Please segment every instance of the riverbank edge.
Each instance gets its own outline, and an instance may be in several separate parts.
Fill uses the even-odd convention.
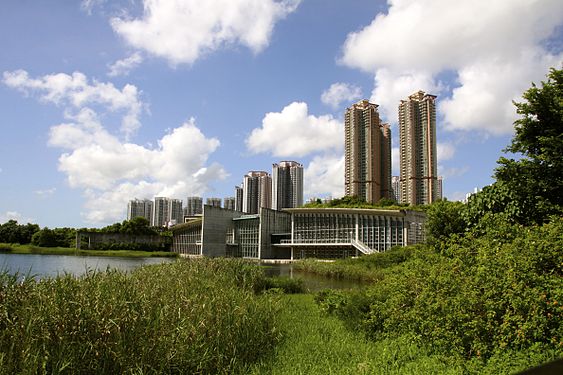
[[[177,257],[178,253],[168,252],[134,251],[130,250],[78,250],[74,248],[50,247],[39,247],[31,245],[7,244],[2,243],[0,246],[0,254],[25,254],[48,255],[64,255],[87,256],[127,257],[131,258],[146,257]]]

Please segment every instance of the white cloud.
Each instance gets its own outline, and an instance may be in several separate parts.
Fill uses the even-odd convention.
[[[125,59],[119,60],[109,66],[108,76],[112,77],[121,76],[127,76],[129,73],[143,62],[143,56],[138,52],[136,52],[131,55]]]
[[[151,54],[165,58],[173,64],[186,63],[191,64],[206,53],[212,52],[222,47],[237,44],[245,45],[257,54],[267,46],[275,24],[299,7],[300,0],[208,0],[204,1],[192,0],[144,0],[144,11],[142,17],[137,19],[113,18],[111,22],[114,31],[124,38],[126,42],[132,46],[146,51]]]
[[[305,189],[304,194],[307,197],[323,197],[327,196],[334,197],[342,197],[344,194],[344,155],[324,155],[322,156],[315,156],[306,168],[304,172]]]
[[[247,148],[254,153],[268,152],[277,157],[301,157],[316,152],[342,148],[343,141],[343,124],[329,115],[323,115],[318,117],[308,114],[308,107],[306,103],[300,102],[293,102],[285,107],[281,112],[271,112],[266,114],[262,121],[262,127],[254,129],[246,140]]]
[[[34,193],[40,197],[44,198],[50,196],[51,196],[56,192],[56,188],[54,186],[53,188],[38,190],[34,191]]]
[[[321,101],[325,104],[333,108],[333,109],[337,109],[341,107],[341,103],[345,102],[349,103],[359,99],[362,97],[362,92],[361,88],[350,84],[344,83],[333,83],[327,90],[322,93],[321,97]]]
[[[456,177],[460,177],[467,173],[469,171],[469,167],[468,166],[456,167],[442,167],[440,164],[438,167],[438,175],[443,177],[444,180],[447,180],[449,178]]]
[[[122,211],[128,200],[138,197],[151,198],[158,195],[173,197],[182,197],[188,194],[203,194],[213,181],[226,178],[227,174],[221,166],[217,164],[206,166],[209,155],[215,151],[220,144],[216,138],[206,138],[192,119],[162,137],[155,148],[148,148],[128,142],[121,142],[103,129],[100,124],[86,123],[60,124],[51,128],[49,144],[71,150],[59,157],[59,170],[65,173],[71,187],[83,189],[87,197],[85,219],[90,222],[108,222],[122,219]],[[89,143],[81,141],[88,139]]]
[[[375,74],[375,87],[371,100],[383,106],[382,111],[388,115],[396,113],[398,100],[419,89],[436,94],[443,88],[437,80],[438,75],[445,71],[457,73],[459,86],[454,89],[452,97],[443,99],[440,108],[444,115],[447,128],[453,130],[477,130],[487,133],[498,134],[511,132],[515,111],[510,101],[519,97],[532,81],[538,82],[544,78],[550,66],[558,66],[563,59],[563,53],[552,53],[541,45],[563,21],[563,2],[556,0],[520,0],[491,2],[487,0],[429,0],[422,3],[416,0],[388,0],[389,9],[387,14],[378,14],[370,24],[360,31],[349,34],[343,48],[341,63]]]
[[[6,223],[10,220],[14,220],[18,221],[19,224],[28,223],[34,223],[35,221],[34,219],[30,218],[24,218],[22,214],[16,211],[7,211],[3,213],[0,213],[0,224]]]
[[[383,121],[395,124],[398,120],[397,110],[400,100],[404,99],[419,89],[423,88],[427,92],[435,95],[443,90],[442,84],[434,82],[432,75],[421,71],[413,71],[398,73],[382,67],[375,72],[375,85],[370,100],[372,102],[380,105],[379,110]]]
[[[455,147],[453,144],[446,142],[438,142],[437,144],[437,148],[438,162],[449,160],[455,155]]]
[[[216,138],[207,138],[196,125],[193,118],[171,130],[160,139],[155,147],[142,146],[131,142],[127,137],[123,140],[110,132],[102,122],[99,113],[87,105],[95,104],[103,113],[124,109],[123,121],[137,120],[141,106],[135,86],[127,85],[120,91],[111,84],[98,83],[88,84],[88,79],[81,73],[75,73],[71,76],[60,73],[32,80],[25,71],[4,72],[4,84],[26,93],[39,93],[40,100],[63,106],[63,112],[66,122],[50,127],[48,145],[65,150],[58,159],[58,169],[65,174],[70,186],[82,190],[86,199],[84,217],[86,221],[95,224],[104,224],[122,220],[127,201],[134,198],[152,198],[159,195],[177,198],[192,194],[200,195],[209,189],[213,181],[226,178],[227,174],[221,165],[208,162],[208,157],[220,146]],[[50,190],[35,192],[39,195],[48,195]]]
[[[513,132],[513,123],[518,117],[512,100],[521,101],[521,95],[530,85],[532,81],[538,83],[545,78],[549,67],[560,65],[563,58],[563,53],[559,57],[543,53],[538,49],[523,50],[519,57],[511,61],[481,61],[466,65],[459,70],[459,82],[461,86],[453,90],[452,97],[439,102],[439,110],[444,114],[446,122],[446,128],[452,130],[477,130],[495,134],[505,134]]]
[[[97,105],[105,107],[111,112],[124,112],[121,124],[121,129],[126,136],[132,135],[141,125],[139,119],[143,108],[143,104],[140,98],[140,94],[134,85],[127,84],[120,90],[111,83],[104,83],[93,80],[92,84],[88,84],[88,79],[83,73],[75,72],[70,75],[62,73],[48,75],[38,78],[31,78],[27,72],[23,70],[3,73],[3,83],[26,94],[38,94],[43,102],[48,102],[67,107],[67,109],[80,110],[89,105]]]

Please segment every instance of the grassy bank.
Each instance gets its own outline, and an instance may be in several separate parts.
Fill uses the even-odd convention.
[[[335,260],[334,262],[324,262],[313,259],[305,259],[294,263],[295,268],[306,272],[336,279],[344,279],[371,282],[379,281],[383,279],[385,274],[385,270],[391,267],[401,264],[410,258],[419,249],[415,245],[410,247],[397,247],[385,253],[368,255],[357,258],[348,258]]]
[[[276,315],[279,304],[274,294],[257,294],[264,282],[263,272],[257,267],[238,260],[219,259],[215,260],[202,259],[142,267],[131,273],[116,271],[90,273],[82,277],[61,276],[36,282],[31,278],[19,283],[14,275],[0,274],[0,374],[29,373],[232,373],[242,365],[249,364],[271,351],[280,338]]]
[[[177,254],[172,252],[159,252],[143,251],[121,250],[77,250],[73,248],[57,247],[40,247],[28,244],[24,245],[16,244],[0,244],[0,253],[23,254],[61,255],[97,256],[128,257],[177,257]]]
[[[330,374],[402,374],[476,374],[510,374],[550,360],[550,353],[544,353],[541,348],[534,348],[523,351],[506,351],[498,353],[487,361],[480,359],[468,359],[464,356],[436,354],[431,346],[420,345],[416,339],[407,335],[374,341],[365,339],[360,333],[347,329],[342,321],[333,316],[322,313],[315,304],[313,295],[300,294],[281,296],[281,309],[279,313],[280,330],[285,333],[282,340],[271,353],[263,357],[255,364],[249,366],[240,373],[255,375],[264,374],[280,375],[293,374],[321,375]]]

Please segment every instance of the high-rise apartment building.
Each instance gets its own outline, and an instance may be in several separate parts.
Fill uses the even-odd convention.
[[[347,109],[345,115],[345,195],[359,197],[370,203],[376,203],[382,198],[391,198],[391,132],[388,124],[382,124],[378,112],[378,105],[371,103],[367,100],[361,100]]]
[[[243,210],[243,188],[239,186],[235,186],[235,211],[242,212]]]
[[[143,217],[147,219],[150,225],[151,221],[151,217],[153,209],[153,202],[147,199],[143,200],[136,199],[129,201],[127,209],[127,220],[130,220],[136,217]]]
[[[399,203],[401,200],[401,198],[400,177],[398,176],[392,176],[392,199]]]
[[[399,111],[400,165],[401,202],[414,205],[429,204],[439,199],[439,191],[437,171],[436,134],[436,96],[427,94],[423,91],[418,91],[399,103]]]
[[[173,199],[165,197],[155,197],[154,202],[153,211],[153,215],[151,225],[160,227],[183,222],[183,216],[182,201],[178,199]]]
[[[440,201],[443,197],[443,180],[442,176],[438,176],[437,181],[437,188],[438,190],[437,195],[437,199],[440,199]]]
[[[225,197],[223,200],[223,208],[230,210],[235,210],[235,201],[236,201],[235,197]]]
[[[221,198],[214,197],[210,197],[206,199],[206,205],[216,207],[221,207]]]
[[[185,213],[185,215],[189,217],[193,217],[197,215],[201,215],[203,211],[203,198],[198,196],[190,196],[192,197],[187,197]]]
[[[295,208],[303,205],[303,168],[302,164],[292,161],[283,161],[277,164],[273,164],[272,171],[272,208],[276,210],[280,210],[284,208]]]
[[[251,171],[246,175],[244,176],[243,185],[243,198],[242,213],[253,214],[259,213],[260,207],[271,208],[271,194],[272,186],[270,174],[264,171]]]

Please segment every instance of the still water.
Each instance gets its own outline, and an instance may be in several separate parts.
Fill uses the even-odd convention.
[[[176,258],[158,258],[154,257],[140,258],[89,256],[54,255],[20,254],[0,254],[0,271],[6,271],[11,274],[17,274],[21,277],[32,277],[39,279],[46,277],[53,277],[65,273],[79,276],[89,271],[104,271],[109,268],[129,271],[143,265],[156,264],[170,262],[174,262]],[[313,274],[305,273],[295,269],[292,264],[282,264],[260,263],[268,276],[281,276],[302,279],[305,288],[312,292],[328,288],[335,289],[350,289],[357,288],[364,284],[355,281],[331,279]]]
[[[310,292],[314,292],[325,289],[355,289],[367,285],[367,283],[358,281],[333,279],[322,276],[304,272],[298,270],[291,264],[275,264],[261,263],[265,270],[268,276],[278,276],[294,278],[298,278],[303,280],[303,284]]]
[[[140,258],[118,257],[86,256],[58,255],[16,254],[0,254],[0,271],[6,271],[11,274],[17,274],[21,276],[34,277],[38,279],[45,277],[52,277],[66,273],[78,276],[82,275],[88,271],[104,271],[109,268],[115,269],[115,268],[127,271],[132,270],[142,265],[153,264],[175,261],[175,258],[158,258],[154,257]]]

